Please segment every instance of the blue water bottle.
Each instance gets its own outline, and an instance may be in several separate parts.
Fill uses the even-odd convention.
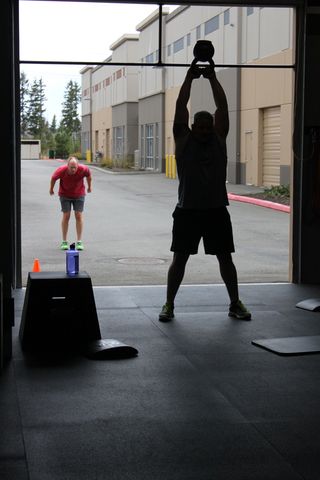
[[[72,245],[71,243],[69,250],[66,251],[66,273],[71,276],[76,275],[79,273],[79,253],[75,248],[75,243],[73,243]]]

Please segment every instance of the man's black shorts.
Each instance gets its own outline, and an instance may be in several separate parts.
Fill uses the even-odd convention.
[[[179,253],[194,254],[198,253],[198,248],[201,238],[203,238],[204,249],[206,254],[212,254],[214,255],[234,252],[234,247],[232,227],[229,213],[226,207],[222,207],[214,209],[198,210],[184,209],[177,207],[172,215],[173,219],[172,240],[171,251]]]

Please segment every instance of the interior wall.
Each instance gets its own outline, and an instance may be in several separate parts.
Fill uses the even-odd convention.
[[[304,100],[305,104],[304,117],[304,149],[301,161],[302,165],[301,171],[302,177],[301,234],[301,264],[300,281],[303,283],[315,283],[320,284],[320,91],[319,87],[320,75],[320,64],[319,60],[320,44],[320,30],[319,26],[320,18],[320,7],[316,10],[310,10],[307,16],[306,29],[305,80],[305,91]]]
[[[19,110],[19,98],[17,94],[19,83],[18,52],[18,0],[4,0],[1,4],[0,27],[0,41],[2,53],[1,91],[2,91],[0,110],[2,118],[1,138],[2,152],[2,160],[1,175],[3,180],[0,192],[1,215],[0,258],[0,274],[2,274],[2,281],[1,310],[2,314],[1,341],[2,349],[0,354],[2,363],[8,360],[12,353],[12,327],[14,323],[14,302],[12,292],[13,288],[19,286],[19,278],[17,272],[20,261],[20,245],[21,241],[20,234],[20,145],[19,117],[17,114]]]

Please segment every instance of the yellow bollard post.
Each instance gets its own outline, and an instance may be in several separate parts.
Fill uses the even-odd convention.
[[[172,180],[172,175],[173,171],[172,173],[173,161],[173,155],[170,155],[170,177]]]
[[[86,150],[86,161],[89,163],[91,163],[91,150]]]
[[[165,156],[165,174],[167,178],[169,175],[169,156],[167,153]]]
[[[172,158],[172,178],[175,179],[176,179],[176,162],[175,155],[173,155]]]

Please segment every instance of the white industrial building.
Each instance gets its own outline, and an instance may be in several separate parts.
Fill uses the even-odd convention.
[[[168,7],[163,7],[161,22],[161,64],[157,67],[159,60],[159,9],[143,20],[136,26],[137,34],[124,34],[110,46],[112,54],[101,66],[82,68],[82,151],[100,152],[105,162],[115,163],[123,161],[127,165],[135,163],[136,167],[161,172],[165,169],[165,156],[174,154],[172,128],[176,99],[186,72],[186,64],[192,63],[194,44],[201,39],[210,40],[215,48],[214,60],[217,66],[217,75],[227,94],[230,119],[230,132],[228,138],[228,179],[230,183],[239,183],[270,186],[290,183],[292,152],[291,146],[293,114],[294,10],[289,8],[194,6],[181,6],[169,14]],[[202,78],[193,83],[190,105],[191,119],[196,111],[204,109],[214,112],[215,108],[208,81]],[[253,65],[273,65],[277,68],[247,68]],[[241,64],[245,68],[236,68],[232,66]]]

